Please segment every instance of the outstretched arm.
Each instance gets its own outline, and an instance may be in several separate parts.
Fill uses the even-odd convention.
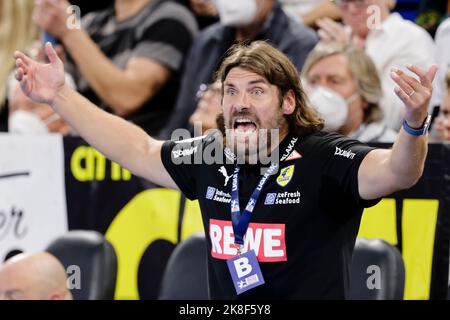
[[[372,151],[366,156],[361,164],[358,174],[359,190],[361,198],[366,199],[373,199],[385,196],[399,190],[411,187],[418,181],[422,174],[426,156],[428,139],[427,135],[415,136],[409,134],[402,128],[391,150],[376,150]],[[432,82],[435,76],[437,69],[435,64],[427,71],[423,70],[415,66],[409,66],[408,69],[417,75],[419,80],[406,74],[400,70],[394,69],[391,76],[397,85],[395,92],[405,105],[405,120],[410,127],[417,128],[422,127],[424,120],[427,116],[429,103],[432,92]]]
[[[50,44],[46,43],[45,50],[50,62],[49,64],[40,64],[20,52],[15,53],[17,70],[16,77],[19,82],[24,93],[36,102],[49,104],[59,114],[90,144],[101,152],[107,157],[128,169],[136,175],[141,176],[159,185],[177,189],[176,185],[161,162],[161,148],[164,141],[158,141],[150,137],[140,128],[116,116],[107,113],[94,105],[85,98],[65,85],[63,64]]]

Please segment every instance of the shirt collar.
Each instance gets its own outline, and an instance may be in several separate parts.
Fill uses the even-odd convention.
[[[300,138],[292,133],[288,133],[284,139],[275,147],[272,153],[278,153],[277,161],[283,161],[292,153],[299,142]],[[224,147],[224,153],[228,163],[233,162],[231,163],[236,164],[237,159],[235,154],[228,147]],[[258,166],[262,166],[262,164],[258,162]],[[267,166],[269,165],[264,165]]]

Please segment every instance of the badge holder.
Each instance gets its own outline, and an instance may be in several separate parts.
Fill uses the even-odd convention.
[[[255,254],[254,250],[249,251],[244,253],[241,253],[243,246],[239,245],[238,251],[238,255],[231,259],[227,260],[227,264],[231,275],[236,292],[238,295],[249,290],[261,285],[265,283],[257,258]]]

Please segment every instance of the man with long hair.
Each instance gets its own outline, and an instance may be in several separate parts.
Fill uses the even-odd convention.
[[[390,75],[398,86],[396,93],[405,105],[405,122],[391,150],[374,149],[340,135],[321,132],[322,122],[307,104],[296,68],[285,55],[265,42],[255,42],[250,45],[237,45],[229,51],[218,72],[218,78],[222,83],[222,113],[219,124],[226,136],[215,133],[185,141],[157,141],[135,126],[98,108],[64,84],[63,65],[49,44],[45,47],[50,63],[41,65],[17,51],[17,78],[24,92],[35,101],[48,103],[92,145],[108,157],[134,173],[162,186],[181,190],[188,198],[199,200],[207,239],[209,291],[212,299],[260,298],[271,299],[345,299],[350,260],[363,208],[375,204],[379,198],[398,190],[413,186],[421,176],[427,151],[427,107],[437,66],[425,71],[413,65],[409,68],[419,79],[397,70]],[[271,160],[266,169],[258,154],[267,150]],[[213,156],[227,160],[207,163],[210,149]],[[252,165],[250,160],[256,154],[256,161]]]

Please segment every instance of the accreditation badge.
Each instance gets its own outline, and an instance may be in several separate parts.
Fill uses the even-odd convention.
[[[237,295],[254,288],[261,285],[265,283],[262,274],[257,258],[253,249],[247,252],[237,256],[231,259],[227,260],[227,264],[232,277],[233,282]]]

